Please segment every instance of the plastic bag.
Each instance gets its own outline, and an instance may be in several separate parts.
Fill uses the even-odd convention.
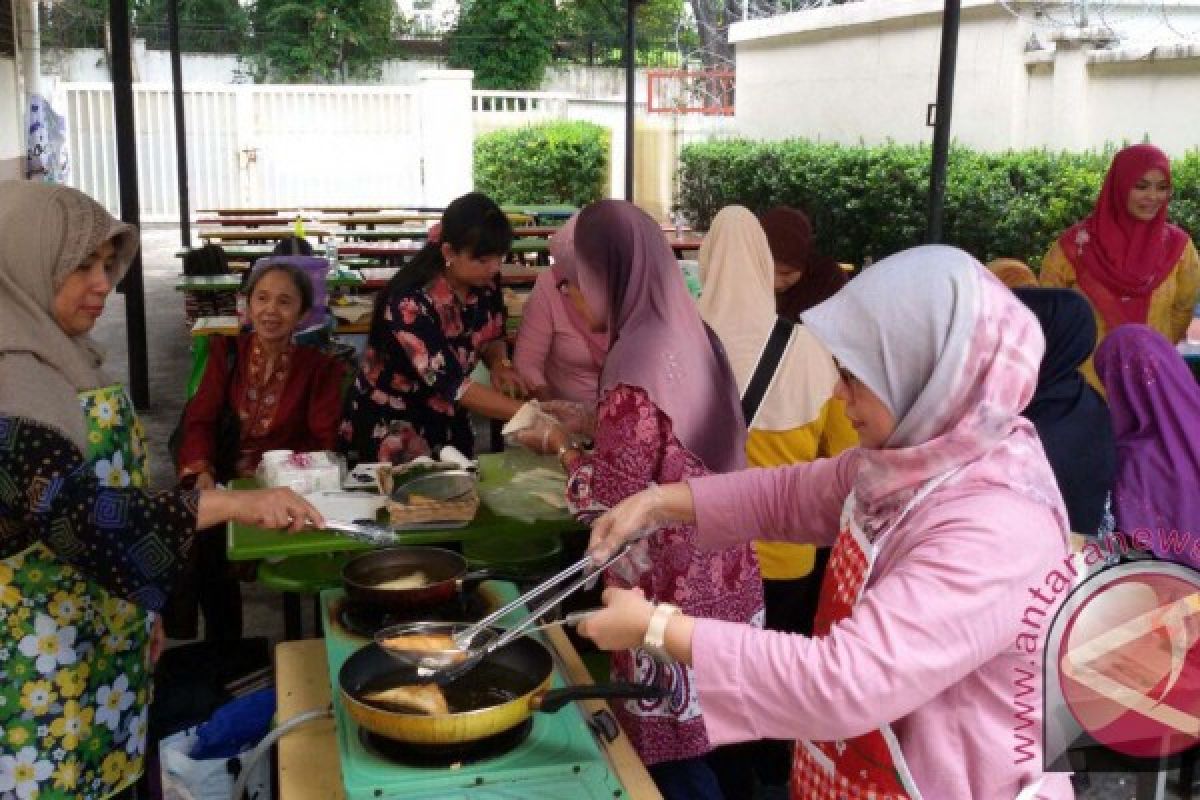
[[[160,740],[160,771],[163,800],[230,800],[240,765],[238,758],[193,759],[190,754],[197,741],[197,728],[192,728]],[[252,800],[271,800],[270,779],[270,758],[261,758],[253,765],[245,794]]]

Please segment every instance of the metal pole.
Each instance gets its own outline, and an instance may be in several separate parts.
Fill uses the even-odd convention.
[[[626,31],[625,50],[626,94],[625,147],[625,199],[631,203],[634,198],[634,170],[635,166],[634,149],[635,100],[636,58],[636,0],[626,0]]]
[[[117,166],[122,220],[133,225],[140,224],[140,204],[137,179],[136,133],[132,85],[131,43],[128,0],[109,0],[112,56],[111,60]],[[139,250],[126,276],[117,288],[124,293],[128,345],[129,387],[135,407],[144,410],[149,404],[146,328],[142,262]]]
[[[178,6],[179,0],[167,0],[167,16],[172,75],[172,94],[173,98],[176,149],[179,219],[181,243],[184,248],[190,248],[190,215],[188,169],[186,146],[186,131],[179,35]]]
[[[944,8],[936,103],[933,108],[936,115],[932,123],[934,131],[928,205],[926,242],[931,243],[940,243],[943,237],[943,222],[944,200],[952,111],[953,94],[960,15],[960,0],[945,0]]]

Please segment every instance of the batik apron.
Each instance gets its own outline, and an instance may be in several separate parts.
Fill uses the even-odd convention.
[[[151,683],[147,646],[154,615],[110,593],[58,558],[41,542],[0,562],[0,641],[14,646],[0,646],[0,799],[105,798],[128,787],[143,772]],[[122,386],[110,386],[79,394],[88,429],[87,468],[95,472],[101,485],[139,487],[146,485],[144,432]]]
[[[790,784],[791,797],[795,800],[855,800],[869,798],[873,800],[921,800],[921,795],[912,778],[890,725],[855,738],[830,742],[797,741]],[[953,470],[927,481],[893,522],[871,542],[856,523],[852,512],[856,498],[852,491],[843,508],[838,536],[834,544],[820,594],[814,629],[814,636],[826,636],[834,624],[849,616],[861,598],[875,562],[880,542],[931,492],[958,470]]]

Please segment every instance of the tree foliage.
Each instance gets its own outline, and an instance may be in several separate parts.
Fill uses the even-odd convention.
[[[553,0],[464,0],[458,23],[449,35],[448,63],[451,67],[473,69],[475,87],[486,89],[530,90],[539,88],[546,66],[551,62],[556,19],[556,12]]]
[[[248,34],[248,14],[236,0],[178,0],[181,50],[189,52],[237,52]],[[145,38],[149,48],[168,49],[167,5],[170,0],[137,0],[134,11],[135,27],[139,35]]]
[[[256,80],[293,83],[324,83],[370,79],[378,76],[381,63],[390,53],[392,36],[397,17],[393,0],[257,0],[251,13],[256,50],[250,58],[256,66]]]
[[[105,24],[108,13],[108,0],[60,0],[51,6],[39,3],[39,23],[42,46],[66,48],[105,48]]]
[[[558,121],[496,131],[476,138],[474,146],[474,186],[500,203],[509,204],[564,203],[580,207],[608,195],[611,147],[610,132],[606,127],[583,121]]]
[[[590,39],[616,47],[622,47],[625,38],[626,18],[625,3],[611,0],[565,0],[559,6],[558,37],[577,39]],[[690,26],[684,16],[684,0],[647,0],[637,5],[636,34],[639,50],[652,45],[676,40],[680,34],[686,39],[690,33]]]

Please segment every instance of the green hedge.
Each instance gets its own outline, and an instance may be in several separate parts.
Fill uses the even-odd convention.
[[[474,184],[476,189],[487,194],[500,204],[566,204],[580,207],[608,195],[610,164],[610,135],[608,129],[595,123],[581,122],[553,122],[493,132],[476,138],[474,148]]]
[[[705,229],[716,212],[725,205],[740,204],[759,212],[778,204],[804,209],[814,223],[819,248],[843,261],[860,264],[867,255],[875,259],[922,242],[926,225],[930,150],[928,146],[851,147],[800,140],[769,142],[728,140],[687,145],[681,154],[679,205],[689,220]],[[1058,234],[1090,211],[1113,153],[1078,154],[1031,151],[986,154],[954,146],[949,157],[944,224],[946,242],[960,246],[985,261],[1003,256],[1020,258],[1036,266]],[[1195,237],[1200,231],[1200,152],[1194,151],[1172,163],[1175,188],[1170,217]]]

